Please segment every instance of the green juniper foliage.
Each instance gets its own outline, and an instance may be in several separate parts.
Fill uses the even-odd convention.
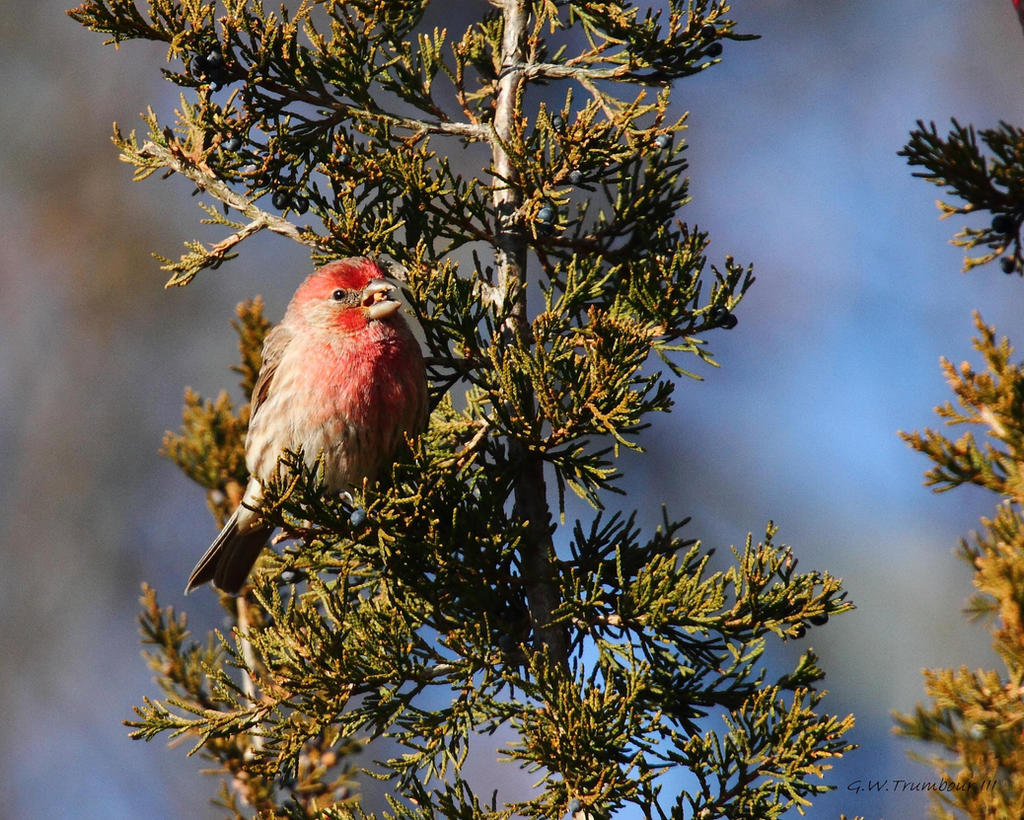
[[[70,15],[118,44],[138,37],[167,43],[166,77],[184,90],[171,127],[150,110],[143,137],[115,130],[115,143],[140,180],[156,172],[185,175],[205,197],[208,222],[226,229],[222,241],[190,244],[178,260],[163,260],[174,286],[227,262],[246,238],[265,229],[310,246],[313,263],[352,254],[389,255],[424,331],[434,406],[430,427],[380,485],[356,491],[357,512],[319,489],[318,472],[288,453],[262,501],[261,515],[281,528],[278,551],[266,550],[244,597],[222,599],[238,625],[199,644],[188,640],[184,617],[161,607],[147,587],[142,622],[148,656],[166,696],[138,707],[134,737],[184,736],[227,777],[219,800],[234,817],[366,817],[347,775],[386,781],[390,818],[607,817],[632,804],[648,817],[769,818],[810,804],[833,760],[851,748],[843,737],[853,722],[820,711],[822,671],[808,648],[787,675],[768,677],[764,652],[850,608],[837,578],[803,570],[769,525],[762,541],[748,540],[725,571],[712,571],[707,551],[666,513],[655,532],[642,532],[636,514],[605,511],[608,493],[622,492],[615,459],[621,447],[637,449],[649,413],[669,410],[686,361],[713,362],[704,337],[737,324],[733,311],[752,281],[751,271],[726,257],[722,266],[708,265],[706,233],[676,219],[688,199],[682,121],[668,118],[671,85],[720,61],[724,42],[741,42],[724,2],[671,0],[661,12],[617,2],[503,0],[469,10],[483,16],[454,34],[429,22],[467,9],[425,0],[307,1],[271,12],[256,0],[152,0],[144,13],[129,0],[87,0]],[[245,480],[242,453],[248,406],[187,394],[183,429],[166,437],[164,451],[208,491],[214,514],[223,519]],[[519,795],[491,791],[503,768],[481,785],[468,782],[467,755],[482,734],[498,733],[502,758],[535,772],[536,788]],[[258,302],[239,307],[242,388],[251,391],[266,323]],[[564,524],[567,491],[592,502],[591,518]],[[459,170],[479,158],[479,176]]]
[[[964,272],[999,258],[1003,273],[1024,275],[1024,259],[1021,242],[1021,226],[1024,216],[1024,130],[1001,121],[997,128],[981,130],[981,143],[989,150],[983,151],[974,126],[961,126],[954,118],[948,137],[940,136],[934,123],[925,126],[920,120],[909,141],[899,154],[906,157],[910,166],[922,166],[927,170],[913,174],[944,188],[964,201],[963,205],[952,205],[941,200],[937,202],[943,218],[985,210],[991,213],[991,223],[981,228],[964,227],[954,236],[953,244],[967,249],[988,248],[981,256],[965,256]]]
[[[1024,702],[1020,698],[1024,675],[1024,499],[1024,366],[1012,361],[1013,350],[1006,339],[997,340],[994,329],[975,317],[978,333],[974,346],[985,360],[985,370],[979,373],[966,362],[957,367],[945,359],[941,365],[957,399],[936,409],[947,425],[980,427],[987,437],[980,443],[970,431],[953,441],[934,429],[903,435],[912,448],[927,455],[936,465],[926,473],[926,483],[940,493],[970,483],[995,492],[1000,499],[993,519],[981,519],[982,531],[960,542],[960,555],[974,570],[976,592],[966,610],[971,617],[992,620],[993,648],[1006,667],[1003,673],[994,670],[940,669],[925,671],[925,688],[933,703],[919,706],[913,715],[896,715],[900,733],[932,743],[942,751],[920,758],[931,764],[943,779],[961,787],[933,794],[933,816],[947,818],[1024,817]]]
[[[938,751],[917,757],[929,763],[944,781],[957,786],[932,794],[932,815],[942,819],[1024,817],[1024,702],[1021,698],[1024,670],[1024,368],[1013,360],[1013,348],[976,314],[975,348],[984,360],[983,370],[942,359],[942,369],[957,399],[935,409],[946,425],[968,428],[955,440],[934,429],[901,435],[910,446],[933,461],[925,482],[939,493],[964,485],[981,486],[999,497],[994,517],[981,520],[981,531],[960,542],[959,554],[973,569],[976,592],[966,608],[970,618],[990,620],[994,650],[1005,670],[934,669],[925,671],[925,690],[932,702],[918,706],[913,714],[896,715],[899,733],[930,743]],[[965,260],[965,270],[999,258],[1004,273],[1022,273],[1020,230],[1024,207],[1024,131],[1008,124],[978,132],[955,121],[948,138],[939,137],[935,126],[919,123],[902,153],[912,165],[924,165],[928,171],[919,175],[965,200],[961,207],[939,202],[944,216],[984,209],[994,214],[989,228],[964,228],[952,242],[967,249],[987,245],[990,253]]]

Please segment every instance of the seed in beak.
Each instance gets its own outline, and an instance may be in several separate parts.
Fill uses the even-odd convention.
[[[362,303],[367,315],[370,320],[381,319],[390,315],[399,309],[400,305],[398,301],[391,298],[390,294],[394,290],[394,286],[382,280],[375,280],[364,289]]]

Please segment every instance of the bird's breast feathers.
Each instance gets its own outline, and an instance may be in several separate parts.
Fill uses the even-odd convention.
[[[288,346],[265,399],[250,422],[250,443],[261,442],[259,447],[247,447],[247,465],[251,473],[262,478],[271,474],[282,451],[302,449],[307,463],[311,464],[321,452],[327,454],[325,482],[333,489],[343,489],[359,483],[365,477],[373,479],[390,460],[405,434],[417,433],[425,424],[426,402],[423,363],[418,344],[404,325],[376,321],[356,338],[310,339],[296,336]],[[272,423],[277,429],[274,435],[263,429]]]

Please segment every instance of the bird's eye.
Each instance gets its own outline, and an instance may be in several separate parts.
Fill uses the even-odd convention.
[[[335,301],[343,301],[346,296],[346,291],[342,289],[335,289],[332,294],[332,299]]]

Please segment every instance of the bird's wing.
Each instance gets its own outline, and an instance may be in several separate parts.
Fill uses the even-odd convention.
[[[268,334],[264,342],[262,365],[252,393],[251,404],[251,416],[254,415],[267,397],[274,375],[283,357],[284,352],[292,337],[292,332],[285,324],[278,324]]]

